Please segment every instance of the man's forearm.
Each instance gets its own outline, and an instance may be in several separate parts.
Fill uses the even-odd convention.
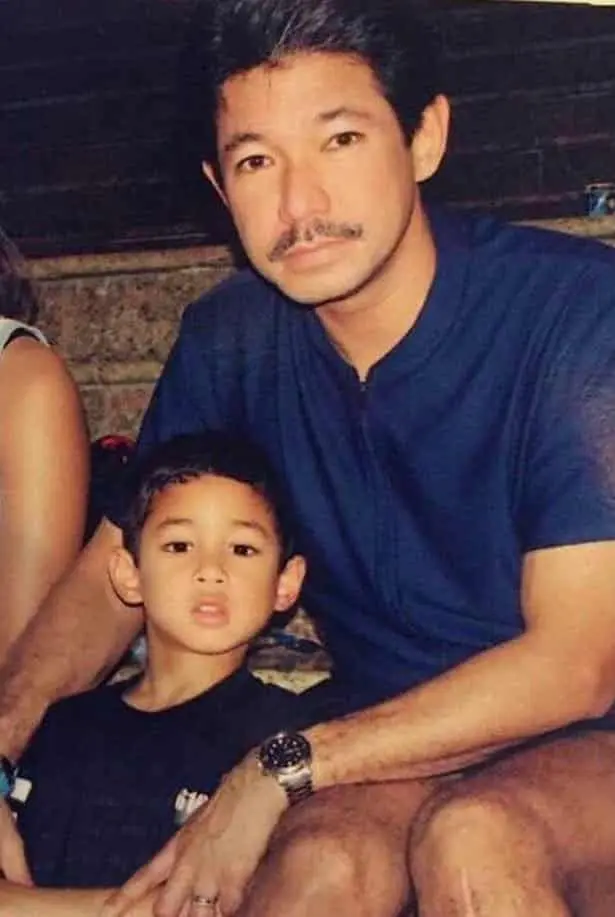
[[[314,727],[306,732],[314,748],[314,781],[317,788],[338,784],[426,778],[449,772],[483,761],[497,751],[576,720],[603,712],[593,706],[591,691],[583,692],[581,677],[576,683],[572,669],[542,653],[530,636],[524,636],[484,653],[441,676],[397,698],[356,714]]]
[[[0,753],[17,759],[50,703],[63,696],[80,691],[96,683],[120,656],[140,627],[141,615],[139,610],[127,609],[113,591],[106,572],[107,559],[119,536],[115,527],[105,524],[90,546],[83,552],[74,570],[54,587],[38,612],[12,650],[6,664],[0,673]]]

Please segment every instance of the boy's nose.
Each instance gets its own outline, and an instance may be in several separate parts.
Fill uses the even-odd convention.
[[[205,583],[212,583],[216,584],[224,582],[225,576],[224,570],[222,564],[217,560],[208,559],[210,560],[203,560],[197,567],[195,574],[195,578],[198,582]]]

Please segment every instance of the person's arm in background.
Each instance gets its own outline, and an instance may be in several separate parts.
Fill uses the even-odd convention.
[[[33,616],[47,593],[73,561],[80,549],[83,536],[89,478],[89,444],[80,399],[75,385],[61,358],[42,342],[30,337],[18,337],[0,355],[0,580],[2,587],[0,602],[0,662],[6,657],[8,650]]]

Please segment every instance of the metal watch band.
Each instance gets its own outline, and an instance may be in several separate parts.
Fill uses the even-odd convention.
[[[286,782],[282,780],[279,781],[286,793],[290,805],[294,805],[306,799],[313,794],[313,786],[311,774],[308,771],[299,782],[291,781]]]

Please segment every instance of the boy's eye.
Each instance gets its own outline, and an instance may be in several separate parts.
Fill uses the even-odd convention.
[[[254,546],[246,544],[240,543],[242,544],[236,544],[232,546],[233,553],[237,556],[245,557],[249,557],[253,556],[259,552]]]
[[[163,550],[166,552],[176,554],[189,552],[191,546],[190,542],[179,540],[173,540],[175,541],[166,542],[163,546]]]

